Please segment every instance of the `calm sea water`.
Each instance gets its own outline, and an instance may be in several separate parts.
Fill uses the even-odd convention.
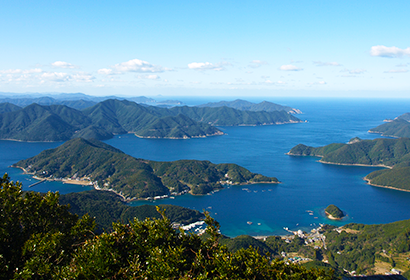
[[[381,124],[384,118],[393,118],[410,110],[410,100],[314,99],[276,99],[270,101],[300,109],[304,114],[297,116],[307,123],[272,126],[244,127],[220,127],[227,135],[206,138],[185,140],[141,139],[131,135],[118,136],[105,142],[135,157],[161,161],[169,161],[181,159],[192,159],[209,160],[215,163],[235,163],[245,167],[254,172],[276,177],[283,183],[279,184],[261,184],[246,186],[232,186],[211,195],[199,196],[186,195],[153,203],[168,203],[208,212],[221,223],[221,232],[229,236],[236,236],[242,234],[261,235],[284,234],[283,226],[293,229],[308,229],[322,223],[328,223],[338,225],[353,222],[370,224],[391,222],[410,218],[410,193],[374,187],[365,184],[362,177],[379,168],[325,165],[317,162],[318,158],[306,157],[294,157],[284,154],[299,143],[315,146],[321,146],[336,142],[344,143],[357,136],[363,139],[373,139],[381,136],[367,133],[369,129]],[[35,181],[24,175],[20,170],[7,167],[18,160],[33,156],[45,149],[56,147],[62,143],[29,143],[6,141],[0,141],[0,146],[3,152],[0,156],[0,173],[8,172],[13,180],[22,182],[24,190]],[[64,193],[86,190],[90,187],[67,185],[55,182],[46,182],[29,189],[37,191],[57,190]],[[324,216],[323,209],[330,204],[335,204],[349,215],[343,221],[330,221]],[[185,99],[184,102],[191,105],[207,102],[208,100]],[[147,202],[135,202],[131,205],[139,205]],[[309,214],[308,210],[313,211],[313,215]]]

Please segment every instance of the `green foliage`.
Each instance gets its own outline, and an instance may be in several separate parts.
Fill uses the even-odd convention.
[[[0,227],[0,279],[319,279],[331,279],[331,273],[313,269],[309,270],[303,267],[275,260],[271,261],[251,248],[238,250],[234,253],[228,251],[225,246],[219,245],[219,224],[207,214],[205,220],[208,224],[207,231],[209,238],[203,241],[196,235],[177,232],[172,227],[171,222],[158,207],[161,219],[146,219],[142,221],[136,219],[128,224],[114,223],[112,232],[99,235],[93,235],[93,220],[85,215],[81,220],[67,211],[67,206],[63,206],[58,203],[58,194],[49,193],[43,196],[34,192],[23,195],[20,184],[15,184],[5,175],[1,180],[0,199],[1,212]]]
[[[97,140],[87,140],[78,138],[69,141],[54,149],[44,151],[34,157],[17,162],[14,166],[25,168],[29,172],[39,177],[56,179],[73,177],[82,178],[87,178],[102,189],[111,189],[130,199],[152,197],[171,194],[169,192],[179,192],[190,189],[193,194],[205,194],[222,187],[221,182],[231,181],[234,185],[251,182],[261,182],[278,183],[277,179],[273,177],[266,177],[252,172],[235,164],[214,164],[208,161],[182,160],[171,162],[157,162],[134,158],[123,153],[117,149]]]
[[[344,228],[355,230],[350,232],[343,231],[339,233],[333,230],[325,232],[326,237],[327,251],[328,258],[330,263],[335,266],[346,269],[350,271],[355,270],[359,273],[362,272],[371,272],[376,259],[388,262],[393,263],[393,255],[410,251],[410,220],[406,220],[388,224],[377,225],[347,224]],[[381,252],[385,252],[390,255],[387,257],[385,253]]]
[[[300,144],[291,149],[289,155],[310,156],[317,156],[322,157],[321,162],[337,164],[370,165],[374,166],[379,165],[393,167],[393,169],[375,171],[365,177],[372,184],[406,190],[410,190],[410,138],[400,138],[398,139],[385,139],[363,140],[349,144],[332,144],[318,148],[310,147]]]
[[[388,122],[369,130],[369,132],[382,134],[384,136],[405,137],[410,137],[410,124],[408,121],[408,115],[405,114],[390,122]]]
[[[180,138],[203,137],[213,135],[221,135],[222,132],[209,124],[218,125],[257,125],[296,122],[300,122],[300,120],[284,111],[260,112],[243,111],[226,107],[212,108],[206,107],[202,108],[194,107],[176,107],[169,109],[150,106],[143,106],[131,101],[109,99],[90,107],[91,102],[65,102],[66,105],[84,109],[80,111],[64,105],[57,105],[45,106],[34,104],[21,108],[11,104],[0,105],[0,139],[12,139],[26,141],[63,141],[73,138],[93,138],[101,140],[110,138],[116,134],[134,133],[139,137],[160,138]]]
[[[161,218],[161,216],[153,205],[145,205],[133,207],[125,204],[118,195],[107,191],[102,191],[92,190],[90,191],[61,195],[59,200],[61,205],[70,205],[70,212],[82,216],[87,214],[95,218],[98,228],[97,232],[111,231],[113,222],[117,222],[128,223],[134,219],[143,220],[147,218]],[[197,221],[203,219],[204,215],[197,211],[173,205],[159,205],[160,209],[165,212],[167,217],[173,222],[185,224],[189,224]]]
[[[340,219],[345,216],[344,215],[344,214],[342,210],[341,210],[336,206],[332,204],[327,207],[326,206],[325,212],[331,215],[332,217]]]
[[[396,168],[390,169],[375,171],[367,175],[366,179],[371,181],[371,184],[377,185],[381,186],[392,187],[405,190],[410,190],[410,167],[401,167],[397,166]]]
[[[32,192],[23,193],[19,183],[10,182],[6,174],[0,181],[0,264],[0,279],[19,278],[41,278],[46,279],[55,273],[58,265],[64,265],[68,263],[76,247],[93,235],[94,222],[89,216],[85,216],[81,219],[69,212],[67,206],[58,204],[59,194],[50,192],[44,195]]]
[[[227,126],[250,125],[256,125],[277,124],[295,122],[300,122],[300,119],[297,118],[285,111],[244,111],[228,107],[197,107],[180,106],[169,109],[175,114],[182,114],[187,116],[194,120],[218,126]]]

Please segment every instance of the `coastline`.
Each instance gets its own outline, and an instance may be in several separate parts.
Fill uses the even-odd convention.
[[[395,190],[401,191],[410,192],[410,190],[402,189],[389,186],[378,185],[376,184],[371,183],[371,180],[366,177],[362,179],[367,182],[366,184],[376,187],[385,188]]]
[[[359,164],[355,164],[339,163],[328,162],[320,160],[318,162],[326,164],[338,165],[351,166],[355,166],[372,167],[381,167],[391,169],[394,168],[389,166],[383,165],[375,165]]]
[[[60,179],[53,179],[37,177],[34,173],[28,172],[25,168],[15,165],[10,166],[16,168],[23,170],[23,173],[31,176],[33,179],[41,181],[54,181],[61,182],[64,184],[69,184],[87,186],[93,186],[94,189],[100,191],[108,191],[112,192],[121,197],[124,202],[141,201],[145,201],[149,198],[127,198],[121,193],[113,189],[101,188],[94,182],[94,183],[90,180],[76,180],[64,178]],[[280,181],[274,182],[270,182],[264,181],[262,182],[247,182],[234,184],[230,184],[225,182],[220,185],[230,185],[228,186],[235,185],[240,186],[256,184],[280,184]],[[189,193],[192,195],[206,195],[211,194],[216,191],[218,191],[221,189],[219,189],[203,194],[192,194],[191,191],[179,193],[172,196],[176,196],[183,195]],[[167,195],[168,196],[159,199],[169,198],[171,195]],[[155,200],[160,200],[158,199],[152,199]]]
[[[317,161],[324,164],[336,165],[349,166],[354,166],[373,167],[381,167],[389,169],[392,169],[393,167],[385,165],[380,164],[378,165],[362,164],[344,163],[337,163],[324,161],[321,159]],[[294,154],[289,152],[284,154],[294,156],[302,156],[300,157],[307,156],[323,158],[323,156],[321,155],[304,155]]]
[[[333,216],[329,213],[326,211],[325,212],[325,213],[328,219],[329,218],[331,220],[342,220],[343,218],[344,217],[340,218],[337,218]]]

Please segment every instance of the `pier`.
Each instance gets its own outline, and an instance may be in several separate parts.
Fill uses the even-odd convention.
[[[43,179],[39,181],[28,186],[30,188],[43,182],[47,180],[45,179]]]

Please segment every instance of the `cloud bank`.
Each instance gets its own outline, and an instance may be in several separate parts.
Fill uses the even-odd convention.
[[[375,46],[371,47],[370,54],[373,56],[383,57],[392,58],[407,56],[410,56],[410,47],[409,47],[405,49],[401,49],[397,47],[393,46],[394,47],[388,47],[381,45],[377,45],[379,46]]]

